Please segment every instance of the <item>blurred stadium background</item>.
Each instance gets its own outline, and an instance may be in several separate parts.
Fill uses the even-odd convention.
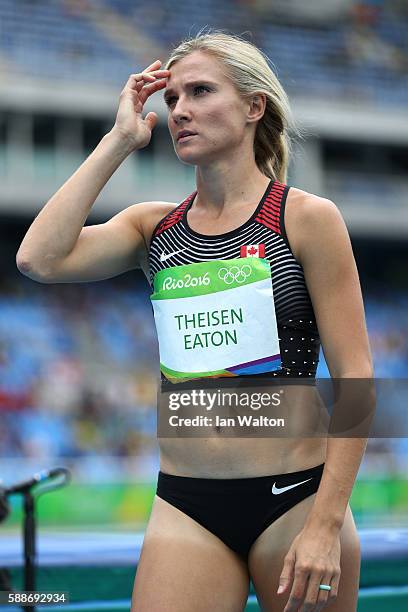
[[[74,484],[40,502],[40,526],[77,526],[88,530],[108,525],[112,529],[143,528],[149,511],[158,467],[155,408],[158,355],[147,281],[139,271],[98,283],[40,285],[19,274],[14,256],[29,225],[48,199],[77,168],[113,124],[120,90],[131,72],[138,72],[157,58],[166,61],[170,48],[185,36],[207,25],[244,35],[269,55],[292,102],[295,117],[306,132],[305,140],[296,144],[288,183],[333,200],[341,210],[349,229],[361,280],[376,377],[408,378],[408,4],[407,0],[202,0],[194,5],[186,0],[60,0],[0,0],[0,477],[5,485],[27,477],[37,470],[62,464],[73,469]],[[162,94],[155,94],[146,107],[159,113],[160,121],[147,148],[132,155],[116,173],[97,200],[87,224],[103,222],[131,203],[155,198],[178,202],[194,189],[194,169],[178,162],[168,132]],[[408,442],[406,438],[370,439],[351,502],[358,527],[408,527]],[[16,529],[22,516],[17,503],[2,530]],[[329,376],[322,354],[318,376]]]

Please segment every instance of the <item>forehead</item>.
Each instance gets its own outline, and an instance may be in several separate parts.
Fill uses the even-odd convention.
[[[200,79],[207,79],[218,82],[227,81],[225,74],[225,70],[220,60],[209,54],[198,51],[194,51],[171,66],[166,91],[172,90],[178,87],[182,87],[185,82]]]

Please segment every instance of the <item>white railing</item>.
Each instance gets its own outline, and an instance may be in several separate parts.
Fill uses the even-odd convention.
[[[70,153],[59,150],[55,152],[45,150],[33,152],[11,148],[7,150],[0,147],[0,213],[30,213],[39,210],[47,201],[84,161],[85,155],[78,153]],[[195,189],[194,168],[180,163],[175,159],[164,159],[159,156],[148,159],[133,153],[115,173],[100,195],[94,208],[94,214],[104,215],[116,212],[136,202],[155,200],[164,200],[172,202],[180,202]]]

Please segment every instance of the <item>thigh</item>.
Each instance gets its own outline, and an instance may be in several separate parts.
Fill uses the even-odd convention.
[[[295,537],[301,530],[316,495],[312,495],[295,506],[266,529],[257,540],[251,549],[249,557],[249,571],[263,612],[278,612],[283,610],[287,602],[289,595],[284,597],[276,595],[285,557]],[[337,599],[323,608],[332,612],[355,612],[357,605],[360,571],[360,543],[351,510],[348,504],[343,526],[340,533],[341,555],[340,561],[341,573]]]
[[[247,566],[238,556],[217,537],[181,511],[162,499],[156,496],[147,528],[135,579],[131,612],[190,612],[194,610],[198,612],[236,612],[245,608],[249,589],[249,578]]]

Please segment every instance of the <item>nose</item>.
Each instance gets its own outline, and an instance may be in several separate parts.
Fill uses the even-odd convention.
[[[179,98],[175,104],[172,110],[171,114],[172,118],[177,125],[183,121],[189,121],[191,117],[190,118],[190,113],[186,106],[185,102],[184,102]]]

